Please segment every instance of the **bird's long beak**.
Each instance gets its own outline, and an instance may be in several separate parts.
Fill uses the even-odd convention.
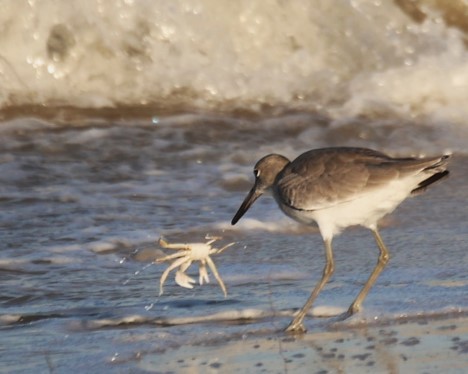
[[[235,225],[239,220],[246,212],[250,207],[263,193],[257,186],[257,182],[255,184],[246,197],[233,218],[231,222],[232,225]]]

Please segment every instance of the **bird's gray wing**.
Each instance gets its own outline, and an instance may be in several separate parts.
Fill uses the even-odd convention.
[[[284,169],[276,183],[276,192],[283,202],[293,208],[301,210],[317,210],[326,208],[356,199],[366,192],[383,185],[400,176],[400,171],[394,167],[393,159],[379,152],[364,149],[338,148],[310,151],[300,156]]]

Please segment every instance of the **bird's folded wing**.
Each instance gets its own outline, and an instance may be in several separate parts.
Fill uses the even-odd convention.
[[[282,201],[294,209],[305,210],[318,210],[327,208],[351,201],[374,189],[381,187],[400,176],[400,172],[394,165],[391,158],[384,155],[360,155],[333,154],[321,156],[321,159],[292,165],[284,171],[276,186],[276,191]]]

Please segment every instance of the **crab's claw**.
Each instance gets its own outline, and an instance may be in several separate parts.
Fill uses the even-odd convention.
[[[192,278],[187,275],[187,274],[180,270],[178,270],[175,275],[175,281],[178,285],[182,287],[191,289],[193,288],[193,284],[196,282],[195,279]]]

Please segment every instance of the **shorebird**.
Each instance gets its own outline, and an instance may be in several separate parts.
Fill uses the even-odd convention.
[[[369,291],[389,260],[389,253],[378,231],[378,222],[382,217],[391,212],[408,197],[423,191],[430,185],[448,175],[447,165],[450,155],[425,158],[394,158],[374,150],[361,148],[337,147],[311,150],[302,154],[291,162],[284,156],[277,154],[269,154],[258,161],[254,167],[255,183],[230,223],[234,226],[255,201],[266,191],[271,191],[280,208],[286,215],[299,222],[306,224],[317,224],[324,242],[326,262],[321,279],[312,291],[307,301],[295,316],[285,331],[294,332],[305,332],[303,320],[320,292],[334,272],[334,262],[332,246],[332,238],[349,226],[359,225],[371,229],[380,252],[377,263],[364,286],[345,314],[345,318],[358,312]]]

